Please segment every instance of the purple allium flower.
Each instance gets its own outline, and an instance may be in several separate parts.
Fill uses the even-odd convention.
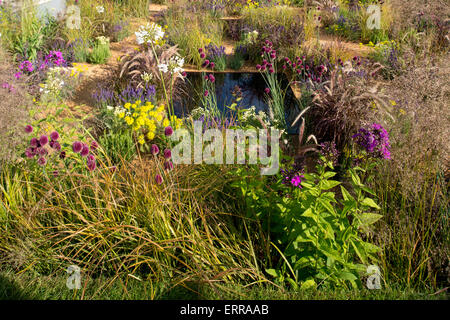
[[[72,148],[73,152],[78,153],[80,153],[83,148],[83,144],[80,142],[79,141],[75,141],[72,146]]]
[[[53,131],[50,135],[51,140],[53,141],[57,141],[59,138],[60,137],[57,131]]]
[[[151,152],[153,156],[154,155],[156,156],[159,152],[159,148],[156,144],[152,144],[150,150],[151,148]]]
[[[170,161],[166,161],[165,160],[164,165],[165,170],[172,170],[173,168],[173,163]]]
[[[61,159],[65,159],[66,157],[66,152],[65,151],[61,151],[59,155],[60,160]]]
[[[32,149],[31,148],[27,148],[25,152],[25,156],[28,158],[32,158],[34,157],[34,153]]]
[[[209,92],[210,91],[206,90],[205,89],[204,94],[205,97],[208,96]]]
[[[33,132],[33,127],[31,125],[27,125],[25,128],[25,132],[28,133],[28,134]]]
[[[187,74],[184,70],[182,73],[183,78],[184,77],[188,76],[187,75]]]
[[[215,78],[213,74],[210,74],[209,77],[209,82],[210,80],[213,84],[215,82]]]
[[[59,151],[61,150],[61,146],[59,142],[55,141],[53,141],[53,143],[51,147],[55,150]]]
[[[206,57],[205,53],[201,52],[200,54],[200,58],[203,59]]]
[[[44,157],[40,157],[38,160],[38,164],[41,166],[46,166],[44,165],[48,162],[47,161]]]
[[[39,140],[40,145],[42,146],[46,145],[49,141],[47,136],[46,135],[42,135]]]
[[[92,154],[88,154],[87,159],[87,161],[94,161],[96,159],[94,155]]]
[[[199,48],[198,51],[200,53],[204,52],[203,51],[203,48]]]
[[[36,149],[36,153],[41,156],[44,156],[48,154],[47,148],[46,150],[44,147],[40,147]]]
[[[83,145],[83,146],[81,150],[80,154],[82,157],[86,157],[89,153],[89,151],[90,151],[88,146],[84,144]]]
[[[270,88],[266,87],[264,90],[266,94],[269,94],[270,92]]]
[[[88,170],[91,171],[95,170],[96,166],[96,162],[95,158],[92,160],[88,160],[87,163]]]
[[[96,141],[92,141],[91,144],[91,148],[94,152],[99,146],[99,145]]]
[[[205,60],[202,65],[203,68],[209,67],[207,66],[211,63],[210,62],[209,60]]]
[[[162,176],[158,174],[155,176],[155,180],[157,184],[162,184],[163,180]]]
[[[164,152],[164,156],[166,159],[170,159],[171,157],[171,150],[169,149],[165,149]]]
[[[56,177],[59,175],[59,172],[56,170],[52,172],[53,176]]]
[[[171,126],[167,126],[164,131],[165,136],[171,136],[173,133],[173,128]]]
[[[213,62],[210,63],[210,68],[213,69],[214,69],[215,65],[215,63]]]

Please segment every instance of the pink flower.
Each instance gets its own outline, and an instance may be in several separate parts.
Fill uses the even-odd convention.
[[[27,125],[25,128],[25,132],[29,134],[29,133],[33,132],[33,127],[31,125]]]
[[[157,174],[155,178],[156,183],[158,184],[162,184],[163,180],[164,179],[160,176],[162,175]]]
[[[53,131],[50,135],[51,140],[56,141],[59,139],[59,135],[57,131]]]
[[[164,132],[165,136],[171,136],[173,133],[173,128],[170,126],[169,126],[165,128]]]
[[[166,159],[170,159],[171,157],[171,150],[169,149],[165,149],[164,152],[164,156]]]
[[[170,161],[165,161],[164,166],[165,170],[168,170],[169,171],[173,169],[173,163]]]
[[[44,166],[47,162],[47,161],[44,157],[40,157],[38,160],[38,164],[41,166]]]
[[[92,141],[91,144],[91,148],[92,150],[96,150],[99,146],[97,142],[96,141]]]
[[[159,148],[156,144],[152,144],[151,149],[150,147],[152,155],[157,155],[159,152]]]
[[[81,142],[77,141],[75,142],[74,142],[72,146],[72,150],[76,153],[80,153],[83,147],[83,144]]]
[[[47,136],[46,135],[42,135],[39,140],[39,142],[41,145],[42,146],[46,145],[48,142],[49,141]]]
[[[80,154],[82,157],[86,157],[89,153],[89,148],[88,146],[84,144],[80,153]]]
[[[269,94],[270,92],[270,90],[267,86],[264,90],[266,94]]]
[[[30,146],[32,147],[36,147],[38,146],[38,142],[37,138],[32,138],[30,141]]]

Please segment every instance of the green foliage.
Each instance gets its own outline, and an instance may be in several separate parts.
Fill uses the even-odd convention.
[[[117,165],[122,163],[122,161],[131,161],[136,155],[136,145],[133,138],[132,132],[129,130],[125,130],[121,131],[116,131],[118,132],[110,131],[102,135],[99,139],[99,143],[105,152],[107,159],[109,159],[112,165]]]
[[[248,214],[261,220],[262,228],[281,258],[276,267],[265,270],[281,284],[287,281],[295,289],[315,288],[320,286],[329,287],[361,287],[361,277],[366,270],[366,266],[376,260],[375,253],[379,251],[378,247],[362,239],[360,232],[368,233],[371,225],[383,216],[375,212],[380,209],[372,197],[374,193],[361,182],[358,172],[364,170],[360,168],[350,169],[351,187],[350,192],[338,181],[332,179],[336,174],[330,163],[317,167],[317,173],[305,173],[301,184],[302,188],[292,188],[281,184],[281,180],[267,188],[267,181],[259,179],[243,179],[234,184],[245,201]]]
[[[106,38],[98,37],[91,51],[88,56],[88,61],[91,63],[98,64],[102,64],[106,63],[111,54],[109,47],[109,40],[105,39]]]
[[[228,60],[228,64],[233,70],[237,70],[241,69],[245,62],[245,60],[243,56],[240,52],[236,52],[231,56],[230,56]]]

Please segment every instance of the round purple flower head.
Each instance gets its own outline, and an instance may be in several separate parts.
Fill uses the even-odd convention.
[[[99,146],[97,142],[96,141],[92,141],[91,144],[91,148],[92,150],[96,150]]]
[[[38,142],[37,138],[32,138],[30,141],[30,146],[35,148],[36,147],[38,146]]]
[[[47,161],[44,157],[40,157],[38,160],[38,164],[41,166],[44,166],[47,162]]]
[[[59,135],[57,131],[53,131],[50,135],[51,140],[56,141],[58,140],[60,136]]]
[[[173,163],[170,161],[165,161],[164,166],[165,170],[169,170],[168,171],[173,169]]]
[[[73,152],[78,153],[80,153],[83,147],[83,144],[81,142],[77,141],[73,143],[72,148]]]
[[[213,74],[211,74],[209,75],[209,79],[213,84],[215,82],[215,78]]]
[[[25,128],[25,132],[28,133],[28,134],[33,132],[33,127],[31,125],[27,125]]]
[[[173,133],[173,128],[170,126],[169,126],[165,128],[164,132],[166,136],[171,136]]]
[[[171,150],[169,149],[165,149],[164,152],[164,156],[166,159],[170,159],[171,157]]]
[[[82,157],[86,157],[89,153],[89,148],[88,146],[84,144],[80,153],[80,154]]]
[[[39,140],[40,145],[42,146],[46,145],[49,141],[48,137],[46,135],[42,135]]]
[[[87,163],[88,170],[91,171],[95,170],[96,166],[96,162],[95,158],[92,160],[88,160]]]
[[[157,155],[159,152],[159,148],[156,144],[152,144],[151,149],[150,147],[152,155]]]
[[[28,158],[33,158],[34,156],[34,154],[32,150],[30,149],[32,148],[27,148],[27,150],[25,152],[25,156]]]
[[[266,87],[264,90],[266,94],[269,94],[270,92],[270,88]]]
[[[163,180],[162,176],[158,174],[155,176],[155,180],[157,184],[162,184]]]

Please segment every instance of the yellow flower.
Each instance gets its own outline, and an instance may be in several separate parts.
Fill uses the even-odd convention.
[[[124,108],[129,109],[131,105],[130,103],[126,103],[124,106]]]
[[[126,118],[125,116],[125,121],[126,121],[128,125],[132,125],[134,121],[134,119],[128,116]]]
[[[120,112],[118,115],[118,116],[120,119],[124,118],[125,114],[125,112]]]
[[[396,105],[396,102],[394,100],[390,100],[391,105],[394,106]]]
[[[155,137],[155,133],[152,131],[151,131],[147,133],[147,137],[149,140],[153,140]]]
[[[169,119],[165,118],[163,122],[163,126],[166,127],[170,125],[170,123]]]

